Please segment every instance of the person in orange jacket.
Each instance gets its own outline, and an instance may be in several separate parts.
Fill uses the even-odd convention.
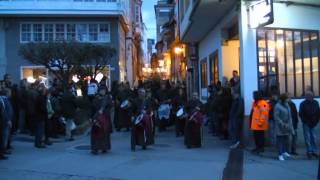
[[[257,154],[264,152],[264,147],[265,143],[264,134],[266,130],[267,132],[268,127],[268,123],[270,106],[267,101],[262,99],[262,93],[259,91],[254,91],[253,93],[254,103],[253,101],[250,117],[250,128],[253,132],[256,148],[251,151],[254,153],[259,153]]]

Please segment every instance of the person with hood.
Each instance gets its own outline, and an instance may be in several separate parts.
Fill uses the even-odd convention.
[[[253,102],[249,120],[250,120],[250,128],[253,132],[254,139],[256,147],[251,151],[254,153],[260,154],[260,153],[264,152],[265,140],[265,133],[268,129],[268,124],[269,116],[270,106],[267,101],[263,99],[262,94],[260,91],[254,91],[253,94],[254,102]]]
[[[138,145],[142,146],[143,151],[144,150],[146,149],[148,145],[150,145],[154,144],[154,125],[151,116],[152,108],[152,104],[147,102],[145,89],[141,88],[138,91],[138,97],[134,100],[132,109],[133,117],[131,132],[131,150],[135,152],[136,145]]]
[[[113,105],[113,102],[111,94],[107,94],[107,89],[105,86],[101,86],[98,91],[98,95],[94,98],[93,103],[93,112],[91,120],[92,124],[91,133],[91,153],[93,154],[97,154],[99,150],[101,150],[103,154],[104,153],[111,149],[111,144],[110,135],[112,132],[112,126],[110,114],[111,109]]]
[[[279,98],[279,100],[275,106],[273,111],[273,115],[275,126],[275,132],[277,144],[278,151],[279,155],[278,158],[280,161],[284,161],[286,157],[290,157],[290,154],[288,152],[289,136],[295,133],[294,130],[292,123],[291,109],[288,103],[288,99],[287,94],[281,94]]]
[[[315,100],[314,101],[314,96],[312,92],[308,90],[305,94],[305,100],[300,104],[299,111],[299,115],[303,124],[303,129],[305,142],[307,151],[307,155],[309,159],[311,159],[313,155],[314,157],[318,158],[317,149],[316,145],[315,140],[314,130],[319,121],[320,113],[319,103]]]
[[[197,92],[194,92],[191,100],[187,103],[186,110],[188,117],[186,121],[185,130],[185,144],[188,149],[191,148],[200,148],[202,145],[202,131],[201,127],[203,122],[203,115],[201,110],[203,105],[199,99],[199,96]]]

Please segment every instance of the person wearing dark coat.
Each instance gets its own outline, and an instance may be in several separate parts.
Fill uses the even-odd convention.
[[[46,121],[48,117],[47,112],[47,103],[46,86],[45,88],[44,84],[39,84],[38,88],[37,89],[37,93],[35,103],[35,107],[37,107],[35,113],[35,125],[36,129],[35,134],[35,147],[38,148],[45,148],[45,146],[42,141],[44,136],[45,130],[45,121]]]
[[[297,150],[296,152],[297,136],[298,120],[299,120],[298,117],[298,112],[296,106],[292,101],[289,93],[288,95],[288,104],[290,108],[291,113],[292,123],[294,129],[294,133],[292,134],[291,141],[291,150],[290,148],[291,152],[289,152],[293,155],[298,155]]]
[[[188,117],[186,121],[184,139],[185,145],[188,149],[191,148],[200,148],[202,145],[201,140],[202,142],[202,128],[201,128],[203,120],[203,116],[201,111],[202,107],[202,104],[200,100],[199,101],[199,96],[197,92],[194,92],[191,100],[187,103],[186,110]]]
[[[217,127],[217,132],[221,139],[228,139],[228,118],[230,109],[230,105],[232,100],[231,94],[230,94],[228,89],[224,87],[218,86],[216,87],[217,91],[215,95],[213,106],[214,112],[215,120],[217,124],[216,129]]]
[[[8,98],[10,97],[10,92],[9,90],[5,88],[0,91],[0,111],[1,115],[0,122],[1,127],[0,132],[1,132],[0,137],[0,159],[6,159],[8,158],[4,155],[6,154],[10,154],[10,152],[8,148],[8,146],[10,139],[10,131],[12,127],[12,125],[13,111],[12,106]]]
[[[156,98],[159,104],[159,108],[162,105],[168,105],[170,102],[171,101],[170,96],[169,88],[165,86],[168,86],[163,82],[162,81],[161,88],[157,91]],[[158,120],[158,124],[159,132],[166,131],[166,128],[169,124],[169,120],[170,116],[168,117],[164,117],[160,116]],[[159,111],[158,109],[158,113],[159,115]]]
[[[240,94],[239,89],[236,87],[231,88],[233,99],[229,115],[229,130],[231,137],[232,142],[233,140],[233,145],[230,147],[233,148],[237,148],[240,144],[242,128],[243,121],[244,115],[244,101]]]
[[[275,106],[278,102],[278,94],[277,92],[273,92],[271,98],[268,102],[270,106],[269,116],[269,120],[268,137],[269,141],[271,145],[276,145],[276,141],[275,128],[275,122],[273,116],[274,113],[273,112]]]
[[[26,80],[27,79],[23,79],[22,81],[21,79],[20,86],[18,91],[18,95],[19,115],[19,121],[18,128],[20,133],[24,133],[26,129],[26,125],[27,115],[26,117],[27,112],[27,108],[28,104],[26,96],[27,98],[28,94],[28,84]]]
[[[131,150],[135,152],[136,145],[142,146],[143,151],[144,150],[146,149],[148,145],[150,145],[154,144],[154,125],[151,116],[151,104],[148,104],[147,101],[146,97],[146,93],[144,89],[140,88],[138,91],[139,96],[135,99],[134,100],[132,113],[133,111],[133,116],[131,132]]]
[[[119,91],[117,95],[118,114],[117,131],[121,131],[122,128],[124,128],[128,131],[130,130],[131,122],[131,116],[129,104],[127,106],[121,107],[122,103],[124,103],[126,100],[128,103],[132,96],[132,91],[131,93],[130,87],[123,84],[121,84],[119,88]]]
[[[174,96],[172,98],[172,110],[175,117],[174,116],[175,123],[176,137],[183,136],[184,134],[185,122],[185,118],[183,117],[180,118],[176,117],[176,113],[178,112],[180,108],[185,108],[185,107],[187,103],[187,98],[182,88],[179,88],[177,91],[179,92]]]
[[[62,97],[61,102],[62,116],[65,120],[65,128],[66,140],[71,141],[75,140],[74,139],[72,134],[72,130],[76,127],[75,126],[74,120],[77,107],[76,102],[76,98],[72,92],[72,87],[70,87],[69,90],[64,93]]]
[[[34,82],[36,83],[31,84],[31,86],[27,91],[27,98],[26,96],[27,102],[27,124],[31,135],[34,135],[36,127],[35,122],[36,122],[35,118],[36,114],[36,107],[34,103],[36,102],[36,99],[38,95],[37,86],[38,86],[38,82]]]
[[[91,139],[91,153],[93,154],[97,154],[99,150],[101,150],[103,154],[104,153],[111,149],[111,144],[110,135],[112,132],[112,125],[110,117],[111,107],[112,109],[113,103],[112,96],[109,94],[107,94],[107,88],[103,86],[99,88],[98,95],[94,98],[93,103],[93,112],[91,120],[92,120]]]
[[[312,97],[314,97],[312,92],[308,90],[305,94],[305,99],[300,105],[299,111],[299,115],[303,124],[303,129],[305,142],[307,151],[307,155],[309,159],[311,159],[313,155],[314,157],[318,158],[317,149],[316,145],[315,140],[314,130],[317,125],[319,121],[320,113],[319,103]]]

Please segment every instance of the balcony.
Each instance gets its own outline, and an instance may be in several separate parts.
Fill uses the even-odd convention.
[[[0,0],[0,16],[37,16],[37,15],[41,16],[45,15],[46,16],[122,16],[126,19],[128,12],[128,3],[124,0],[105,0],[105,2],[102,1],[92,0],[92,2],[87,2],[80,0],[18,0]]]
[[[235,6],[238,0],[194,0],[190,1],[189,5],[186,9],[180,23],[180,38],[185,42],[195,42],[199,41],[205,37],[205,36],[220,20],[222,18]]]

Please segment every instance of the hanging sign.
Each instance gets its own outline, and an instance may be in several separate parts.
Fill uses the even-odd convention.
[[[250,28],[256,28],[265,26],[269,24],[272,24],[274,20],[273,9],[273,0],[258,0],[251,2],[251,3],[248,8],[249,14],[248,12],[249,24]]]

